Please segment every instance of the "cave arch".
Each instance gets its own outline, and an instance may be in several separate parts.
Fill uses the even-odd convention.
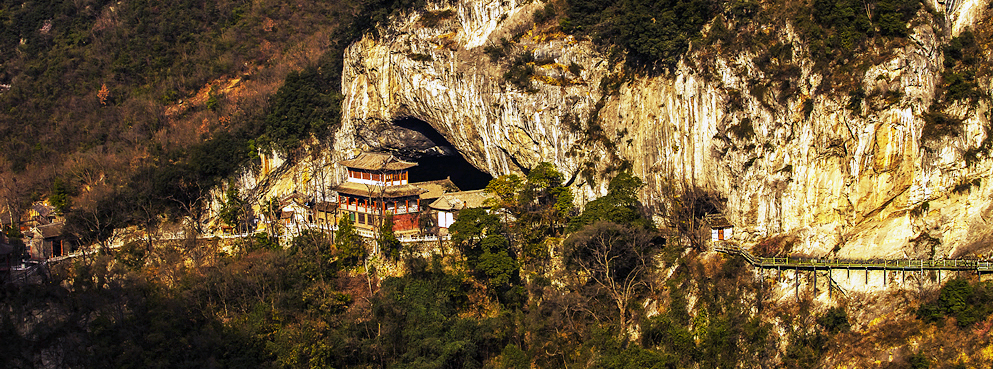
[[[418,133],[435,145],[433,150],[419,150],[420,154],[412,154],[411,150],[398,150],[397,155],[418,163],[418,166],[409,169],[410,182],[415,182],[439,180],[448,178],[463,191],[482,189],[493,179],[492,175],[477,168],[467,161],[455,147],[436,130],[424,121],[414,117],[402,117],[393,120],[393,125],[398,128]]]

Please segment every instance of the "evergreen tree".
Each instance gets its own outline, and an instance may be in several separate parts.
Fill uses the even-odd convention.
[[[334,245],[337,250],[338,257],[338,261],[347,266],[354,266],[359,264],[365,257],[365,251],[362,240],[357,233],[353,223],[349,217],[346,216],[339,219],[337,225],[337,229],[334,240]]]
[[[393,220],[393,216],[391,213],[387,213],[380,227],[377,242],[380,249],[383,253],[394,260],[398,259],[399,257],[402,245],[396,236],[393,229],[394,224]]]

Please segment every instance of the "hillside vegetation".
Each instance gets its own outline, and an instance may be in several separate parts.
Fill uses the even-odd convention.
[[[325,138],[339,121],[341,54],[344,47],[396,11],[413,7],[412,1],[281,2],[207,1],[152,2],[139,0],[122,2],[45,0],[5,2],[0,10],[0,112],[0,212],[20,214],[30,200],[65,196],[70,228],[85,243],[101,241],[114,227],[152,222],[160,213],[196,217],[208,190],[252,161],[259,149],[291,153],[310,137]]]
[[[920,288],[836,297],[830,302],[781,293],[783,280],[754,272],[743,260],[706,252],[699,227],[710,209],[688,202],[660,227],[637,197],[643,182],[618,162],[605,195],[578,210],[565,177],[552,164],[540,163],[525,174],[498,176],[486,189],[497,197],[483,209],[464,210],[452,226],[450,244],[403,244],[389,231],[364,242],[346,217],[334,234],[306,230],[283,245],[269,233],[227,241],[199,239],[156,241],[151,237],[53,266],[51,281],[0,291],[0,358],[5,367],[137,367],[537,368],[932,367],[983,367],[992,361],[993,285],[973,278],[956,279],[937,291],[926,287],[930,275],[921,273]],[[340,120],[342,49],[391,15],[424,7],[415,0],[237,2],[41,1],[4,2],[0,20],[0,90],[0,199],[7,210],[23,208],[29,200],[47,198],[67,217],[67,232],[85,244],[106,244],[117,228],[130,225],[155,235],[162,222],[186,217],[192,227],[203,227],[209,192],[252,163],[258,150],[276,150],[292,158],[312,139],[327,143]],[[769,104],[793,96],[801,57],[826,78],[817,93],[849,95],[850,105],[860,107],[867,98],[850,76],[906,38],[912,16],[922,12],[921,2],[825,0],[797,1],[616,0],[612,1],[561,0],[544,4],[533,18],[577,37],[588,37],[635,73],[668,73],[676,63],[707,63],[681,58],[693,47],[708,53],[750,52],[764,76],[753,81],[749,93]],[[978,41],[966,32],[949,43],[940,97],[945,102],[975,98],[978,63],[969,57]],[[507,47],[489,45],[488,55],[512,63],[504,77],[528,85],[533,55],[505,55]],[[801,56],[762,30],[765,24],[791,24],[806,45]],[[237,190],[229,189],[221,217],[230,224],[241,223]],[[955,132],[955,123],[940,115],[940,105],[932,118],[936,136]],[[607,94],[619,91],[624,76],[611,76],[602,87]],[[744,121],[732,134],[746,138],[756,134]]]

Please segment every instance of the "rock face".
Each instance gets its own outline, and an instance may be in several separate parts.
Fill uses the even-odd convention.
[[[780,100],[749,90],[749,80],[764,77],[749,55],[725,55],[692,49],[675,71],[657,76],[621,76],[620,63],[609,60],[589,42],[559,33],[553,24],[533,25],[531,13],[544,3],[509,1],[459,1],[454,5],[428,7],[440,21],[426,25],[420,12],[403,17],[347,48],[343,76],[344,120],[336,135],[334,157],[347,157],[356,150],[400,149],[374,140],[398,119],[415,118],[426,122],[472,164],[493,175],[522,172],[542,161],[552,162],[566,175],[582,203],[605,193],[606,179],[624,161],[647,183],[641,198],[651,209],[662,209],[680,187],[711,191],[726,199],[724,213],[736,226],[735,241],[747,243],[778,234],[792,234],[800,240],[792,250],[817,255],[833,253],[839,257],[954,257],[990,249],[984,242],[991,229],[990,161],[966,164],[962,154],[985,139],[989,105],[985,98],[976,104],[958,103],[948,110],[965,121],[961,136],[922,140],[923,116],[933,102],[942,67],[942,46],[952,35],[942,34],[941,20],[921,9],[908,40],[858,78],[866,91],[901,91],[896,100],[866,99],[860,112],[852,111],[847,94],[817,93],[822,77],[813,72],[813,61],[800,59],[795,93]],[[949,14],[949,33],[957,33],[986,18],[984,2],[962,1]],[[531,87],[514,85],[504,73],[525,51],[534,57]],[[787,27],[779,41],[792,46],[795,55],[803,55],[803,42]],[[493,60],[502,39],[512,40],[507,56]],[[989,91],[989,81],[979,81],[985,94]]]

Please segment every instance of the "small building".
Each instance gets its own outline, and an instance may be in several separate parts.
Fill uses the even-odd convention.
[[[309,206],[309,201],[301,195],[296,193],[283,197],[280,201],[280,214],[278,214],[279,219],[282,224],[287,227],[297,227],[307,225],[313,221],[313,215]]]
[[[71,245],[62,235],[64,224],[60,222],[51,224],[35,226],[32,230],[33,235],[30,242],[30,255],[32,259],[41,260],[46,260],[53,257],[65,256],[73,251]]]
[[[443,235],[447,234],[448,229],[454,222],[458,212],[463,209],[486,207],[486,200],[493,198],[493,195],[488,193],[484,190],[474,190],[472,191],[465,191],[446,193],[430,204],[430,208],[436,213],[437,226],[439,227],[439,233]]]
[[[29,227],[33,227],[57,223],[64,222],[64,218],[58,215],[55,208],[47,203],[47,201],[38,201],[33,203],[31,207],[27,209],[23,223]]]
[[[317,202],[312,209],[312,214],[313,222],[325,227],[329,227],[336,224],[336,216],[338,209],[338,204],[334,202]]]
[[[719,241],[730,240],[733,236],[733,226],[722,214],[711,214],[706,217],[711,229],[711,241]]]

